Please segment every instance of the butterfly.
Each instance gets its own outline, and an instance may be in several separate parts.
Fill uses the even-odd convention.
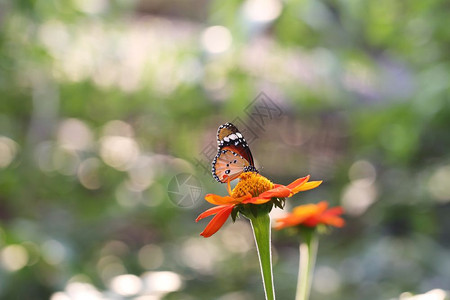
[[[243,136],[236,127],[231,123],[227,123],[220,126],[217,133],[218,152],[212,162],[212,176],[219,182],[223,183],[237,179],[242,172],[258,172],[254,165],[254,161],[251,152],[247,143]]]

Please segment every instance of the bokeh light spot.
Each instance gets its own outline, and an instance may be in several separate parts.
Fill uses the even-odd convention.
[[[344,190],[342,196],[342,205],[346,213],[347,214],[357,216],[362,215],[373,204],[376,199],[377,195],[377,190],[374,184],[369,185],[364,181],[357,181],[349,184]]]
[[[202,44],[206,51],[210,52],[215,54],[224,52],[229,49],[232,43],[232,36],[230,32],[226,27],[222,26],[211,26],[206,29],[202,34],[201,40]]]
[[[160,271],[158,272],[147,272],[142,275],[143,281],[145,285],[145,290],[149,293],[164,293],[173,292],[179,290],[182,286],[183,282],[180,275],[176,273],[168,271]]]
[[[18,146],[16,142],[9,138],[4,136],[0,136],[0,168],[4,168],[10,165],[10,164],[14,159],[18,151]]]
[[[349,177],[352,182],[358,181],[359,183],[364,184],[371,185],[369,184],[375,183],[374,182],[376,178],[376,171],[374,166],[369,162],[365,160],[361,160],[354,163],[353,163],[349,170]]]
[[[433,289],[424,294],[414,295],[410,293],[406,292],[401,294],[399,298],[399,300],[443,300],[447,299],[447,294],[444,290],[440,289]]]
[[[428,189],[431,194],[437,201],[445,203],[450,201],[450,165],[446,165],[448,166],[443,166],[437,169],[434,173],[430,178],[428,182]]]
[[[101,163],[99,159],[95,158],[89,158],[80,163],[77,174],[79,180],[82,185],[86,188],[92,190],[98,189],[101,185],[99,177],[98,169],[99,169]]]
[[[62,292],[56,292],[51,295],[50,300],[72,300],[68,295]]]
[[[185,264],[193,269],[194,269],[206,274],[213,272],[215,264],[219,256],[218,249],[208,240],[197,238],[191,238],[184,242],[181,248],[181,256]]]
[[[56,265],[62,263],[65,258],[67,254],[67,250],[63,244],[56,240],[51,239],[44,242],[41,246],[42,251],[42,255],[45,261],[50,264],[52,265]]]
[[[84,13],[93,15],[103,13],[108,8],[109,4],[108,0],[75,0],[74,2],[80,11],[84,12]]]
[[[76,174],[80,161],[78,154],[74,150],[60,147],[55,147],[52,156],[52,163],[54,168],[60,173],[67,176],[71,176]]]
[[[124,296],[130,296],[135,295],[141,291],[142,287],[142,282],[140,278],[135,275],[131,274],[123,274],[125,275],[121,275],[114,277],[111,281],[110,286],[113,291],[118,294]]]
[[[164,260],[164,254],[161,248],[157,245],[152,244],[148,244],[141,248],[138,253],[138,259],[139,263],[143,268],[148,269],[155,269],[161,266]]]
[[[91,146],[93,139],[93,135],[91,131],[87,125],[82,121],[74,118],[70,118],[63,121],[59,127],[57,137],[58,141],[62,147],[74,150],[87,150]]]
[[[69,282],[65,289],[66,293],[69,297],[72,300],[102,300],[104,299],[102,295],[92,284],[84,282]]]
[[[118,203],[119,204],[123,207],[134,207],[140,203],[142,199],[142,192],[136,190],[132,188],[132,183],[131,185],[129,181],[125,181],[116,188],[115,196]]]
[[[341,281],[338,273],[333,269],[327,266],[318,266],[315,273],[313,284],[314,289],[322,294],[330,295],[336,292],[341,285]]]
[[[139,147],[137,143],[134,139],[128,137],[118,136],[106,136],[100,139],[100,153],[101,157],[106,164],[118,170],[125,171],[129,169],[133,164],[136,160],[140,152]]]
[[[282,3],[278,0],[246,0],[243,6],[244,13],[250,20],[258,22],[269,22],[275,20],[280,15],[282,8]]]
[[[126,255],[128,254],[130,250],[128,245],[122,241],[118,240],[109,240],[103,247],[101,251],[102,256],[103,255],[114,255],[121,256]]]
[[[108,122],[103,126],[102,131],[102,135],[105,136],[117,136],[130,137],[134,137],[134,131],[131,125],[121,120],[113,120]]]
[[[28,260],[28,254],[26,250],[23,246],[16,244],[15,244],[4,247],[0,254],[1,261],[4,268],[10,271],[16,271],[21,269],[27,264]]]
[[[100,275],[100,276],[104,282],[109,282],[115,277],[126,273],[126,269],[123,264],[121,260],[121,259],[116,256],[112,255],[106,255],[108,256],[104,256],[98,261],[97,266],[97,270]]]
[[[155,170],[154,158],[148,155],[142,155],[137,158],[135,163],[129,168],[128,173],[130,178],[130,182],[131,188],[137,191],[142,191],[148,188],[152,184],[154,176]]]

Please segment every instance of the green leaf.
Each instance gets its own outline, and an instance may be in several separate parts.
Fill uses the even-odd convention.
[[[232,211],[231,214],[232,219],[233,223],[235,222],[237,217],[239,213],[239,210],[237,206],[235,206]]]
[[[277,200],[274,202],[274,203],[276,207],[277,207],[281,209],[283,209],[283,206],[281,202]]]

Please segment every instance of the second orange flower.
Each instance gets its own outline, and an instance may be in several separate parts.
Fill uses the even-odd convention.
[[[280,229],[287,227],[302,226],[311,227],[315,227],[319,225],[328,225],[336,227],[340,227],[344,226],[345,222],[340,216],[343,212],[342,207],[335,207],[328,209],[328,204],[325,200],[316,204],[311,204],[301,205],[294,208],[292,212],[285,217],[277,220],[277,224],[275,228]]]

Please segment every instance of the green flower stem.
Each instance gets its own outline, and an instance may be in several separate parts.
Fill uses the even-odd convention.
[[[304,241],[300,245],[299,249],[300,253],[299,266],[298,282],[297,283],[296,300],[308,300],[312,281],[312,275],[314,271],[314,267],[317,254],[318,246],[318,236],[316,233],[315,229],[307,229],[302,232]]]
[[[273,282],[272,265],[271,240],[271,229],[270,225],[271,221],[269,215],[266,213],[262,214],[258,214],[258,217],[251,216],[250,219],[252,226],[257,247],[261,270],[263,282],[263,284],[265,291],[266,300],[274,300],[275,298]]]

